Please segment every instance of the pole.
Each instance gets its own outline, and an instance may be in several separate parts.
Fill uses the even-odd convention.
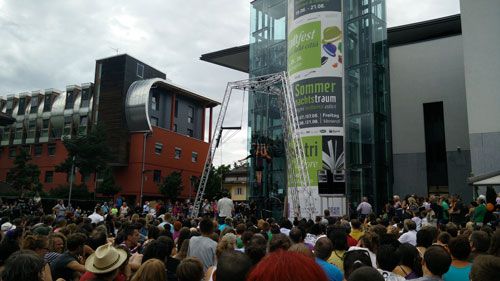
[[[71,205],[71,201],[72,191],[74,176],[74,172],[75,166],[74,168],[75,161],[75,157],[77,156],[73,156],[72,161],[71,171],[70,178],[69,194],[68,201],[68,209]]]
[[[140,197],[140,204],[142,207],[143,201],[143,196],[144,182],[145,164],[146,145],[146,140],[148,133],[147,131],[145,134],[144,132],[143,146],[142,165],[141,178]]]

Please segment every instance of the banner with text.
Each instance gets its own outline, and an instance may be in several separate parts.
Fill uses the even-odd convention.
[[[308,209],[309,215],[302,211],[302,216],[321,215],[323,206],[318,196],[327,195],[345,196],[344,145],[343,94],[343,25],[341,7],[341,0],[288,0],[288,47],[287,68],[293,90],[300,127],[300,132],[306,157],[311,186],[299,188],[301,206],[304,204],[311,205],[311,199],[315,207],[314,214],[310,214],[311,208],[301,208],[301,210]],[[287,188],[298,188],[293,186]]]

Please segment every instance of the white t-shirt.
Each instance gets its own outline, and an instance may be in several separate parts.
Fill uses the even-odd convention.
[[[94,213],[87,217],[91,219],[91,223],[96,224],[100,223],[100,222],[104,221],[104,217],[99,214],[94,212]]]
[[[218,210],[219,212],[219,216],[222,217],[232,217],[232,210],[234,209],[234,205],[232,200],[226,197],[222,197],[224,198],[219,199],[217,205]]]
[[[411,230],[407,232],[402,234],[398,239],[400,243],[408,243],[414,246],[416,246],[416,237],[417,233],[415,230]]]

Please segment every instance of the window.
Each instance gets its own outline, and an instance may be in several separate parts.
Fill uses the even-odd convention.
[[[48,153],[49,156],[54,156],[56,152],[56,145],[55,143],[51,143],[47,145]]]
[[[243,194],[242,189],[241,187],[238,187],[236,191],[237,196],[238,195],[242,195]]]
[[[35,97],[37,96],[33,97],[32,96],[31,103],[30,113],[36,113],[36,112],[38,109],[39,101],[39,97]]]
[[[159,107],[160,103],[159,105],[160,100],[159,93],[153,93],[151,101],[151,109],[155,111],[159,111]]]
[[[161,143],[156,143],[155,146],[155,153],[157,154],[161,154],[163,146],[163,144]]]
[[[192,162],[197,162],[198,158],[198,153],[196,152],[192,152]]]
[[[140,78],[143,78],[144,76],[144,65],[139,63],[137,63],[136,75]]]
[[[64,119],[64,135],[71,135],[72,133],[72,126],[73,120],[72,116],[65,116]]]
[[[81,116],[80,119],[80,126],[87,126],[88,124],[88,116]]]
[[[180,159],[181,157],[182,150],[179,148],[175,148],[175,152],[174,157],[176,159]]]
[[[174,115],[176,117],[178,117],[178,112],[179,104],[177,98],[175,101],[174,112],[175,110]]]
[[[66,98],[66,102],[65,109],[73,109],[74,103],[74,99],[75,93],[72,91],[68,92],[67,91]]]
[[[157,117],[152,117],[150,118],[151,122],[151,125],[154,126],[158,126],[158,121],[159,121]]]
[[[193,123],[194,113],[194,107],[192,106],[188,106],[188,123]]]
[[[26,108],[26,98],[20,98],[19,101],[18,109],[18,113],[16,114],[20,115],[24,115]]]
[[[42,122],[42,128],[41,137],[48,137],[49,135],[49,130],[50,120],[48,119],[44,119]]]
[[[187,129],[188,136],[193,137],[193,130],[191,129]]]
[[[43,148],[42,144],[36,144],[34,147],[34,156],[40,156],[42,154],[42,150]]]
[[[174,124],[174,132],[177,132],[177,124]]]
[[[9,150],[9,158],[14,158],[16,155],[16,148],[14,147],[10,147]]]
[[[9,115],[11,115],[13,111],[13,100],[11,99],[12,100],[8,100],[6,106],[6,113]]]
[[[36,120],[29,120],[28,125],[28,134],[27,138],[31,138],[29,139],[35,138],[36,132]]]
[[[53,181],[54,172],[52,171],[46,171],[45,173],[45,177],[44,182],[47,183],[52,183]]]
[[[88,107],[90,102],[90,88],[85,88],[87,89],[83,89],[81,95],[81,102],[80,107]]]
[[[51,109],[52,103],[51,96],[50,94],[46,94],[44,97],[44,105],[43,112],[49,112]]]
[[[29,155],[31,155],[31,146],[29,145],[25,145],[21,147],[23,148],[22,149]]]
[[[160,183],[161,181],[161,170],[154,170],[153,173],[153,181],[156,183]]]

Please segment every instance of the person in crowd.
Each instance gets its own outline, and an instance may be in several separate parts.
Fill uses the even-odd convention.
[[[279,250],[285,250],[285,251],[289,249],[292,243],[288,236],[284,234],[278,233],[279,234],[274,234],[269,242],[269,252],[273,252]]]
[[[375,233],[367,231],[361,238],[357,246],[350,247],[348,251],[357,250],[364,250],[368,251],[369,254],[371,259],[371,264],[376,267],[376,255],[377,249],[379,245],[379,236]]]
[[[437,240],[438,232],[437,228],[433,226],[428,225],[423,227],[422,228],[421,230],[417,232],[417,246],[416,244],[417,249],[422,257],[423,257],[427,248],[429,247]]]
[[[405,279],[404,277],[392,272],[398,265],[401,258],[400,254],[397,250],[397,248],[392,245],[386,244],[382,245],[378,248],[377,257],[377,267],[379,271],[382,275],[386,281],[404,281]]]
[[[129,255],[125,249],[112,246],[111,244],[107,244],[101,246],[86,259],[85,266],[86,272],[81,277],[79,281],[114,281],[112,280],[121,281],[125,281],[130,278],[131,272],[128,266]]]
[[[67,209],[65,205],[63,200],[58,200],[58,202],[52,209],[53,212],[56,216],[56,220],[58,221],[64,218],[65,218]]]
[[[49,239],[49,252],[45,254],[44,261],[50,264],[53,261],[59,256],[66,251],[66,238],[63,234],[59,233],[50,233],[48,237]]]
[[[43,259],[45,255],[49,252],[49,241],[47,237],[48,236],[41,236],[27,235],[24,239],[22,245],[22,249],[25,250],[30,250],[36,253],[39,257]],[[45,277],[46,275],[46,279],[50,277],[51,280],[51,271],[50,266],[51,265],[47,264],[44,266],[43,273]]]
[[[335,266],[327,262],[327,259],[330,257],[333,250],[333,245],[331,241],[326,237],[322,237],[317,240],[314,248],[314,252],[316,259],[315,259],[318,264],[322,268],[326,275],[329,281],[340,281],[343,279],[343,275],[341,271]]]
[[[349,277],[346,281],[366,281],[368,280],[373,281],[384,281],[386,280],[377,270],[370,266],[362,266],[354,271]]]
[[[2,266],[6,261],[9,257],[10,255],[19,250],[20,250],[20,245],[22,237],[24,232],[21,228],[12,228],[6,232],[5,233],[3,238],[1,242],[0,243],[0,266]]]
[[[490,246],[487,253],[490,255],[497,256],[495,257],[500,257],[500,227],[497,227],[496,231],[493,234],[491,238],[491,241]]]
[[[404,228],[406,232],[403,233],[398,239],[400,243],[408,243],[414,246],[416,246],[417,242],[417,237],[416,224],[413,220],[409,219],[405,219],[404,222]]]
[[[343,273],[343,258],[345,253],[348,249],[347,240],[347,235],[344,229],[334,228],[329,232],[328,237],[333,243],[333,249],[331,254],[327,261],[332,264],[336,266]]]
[[[83,254],[84,245],[87,239],[85,235],[81,233],[75,233],[68,236],[67,241],[67,251],[54,260],[50,265],[53,279],[61,278],[67,281],[72,280],[78,280],[81,274],[85,273],[85,266],[81,263]]]
[[[124,228],[120,234],[120,235],[123,240],[120,244],[121,245],[127,248],[129,253],[133,254],[138,252],[139,251],[141,246],[139,243],[140,236],[139,231],[137,226],[131,225],[129,226]]]
[[[178,251],[177,252],[174,256],[174,258],[180,261],[181,261],[187,257],[188,247],[189,249],[189,243],[190,239],[185,239],[187,240],[183,240],[182,244]]]
[[[488,250],[490,246],[490,236],[484,231],[479,230],[477,231],[473,231],[470,236],[469,238],[471,250],[470,261],[473,261],[478,255],[487,254]]]
[[[217,268],[215,270],[213,274],[213,280],[222,281],[245,281],[247,276],[249,272],[252,267],[252,263],[249,257],[242,253],[237,251],[224,251],[218,258]]]
[[[344,277],[345,279],[349,279],[351,273],[355,271],[357,269],[364,266],[368,266],[372,267],[375,265],[372,262],[371,257],[368,251],[363,249],[357,249],[359,250],[355,250],[347,251],[344,256],[343,263],[344,273]]]
[[[98,224],[104,221],[103,212],[100,206],[97,206],[94,211],[88,218],[90,218],[92,223],[97,225]]]
[[[126,202],[123,202],[120,208],[119,212],[121,216],[125,217],[129,214],[130,210],[130,208],[128,207]]]
[[[470,281],[490,281],[499,279],[500,265],[500,257],[496,256],[488,255],[480,255],[475,259],[471,269],[470,276]]]
[[[286,251],[279,251],[272,253],[265,258],[252,270],[247,278],[247,281],[270,281],[274,280],[287,281],[301,281],[305,280],[326,281],[328,280],[323,270],[314,260],[309,258],[302,254]]]
[[[201,260],[195,257],[188,257],[181,261],[176,271],[176,275],[179,281],[199,281],[203,279],[204,274],[203,265]]]
[[[485,197],[483,196],[479,196],[476,201],[477,205],[474,209],[473,217],[473,221],[475,224],[476,225],[480,227],[483,226],[484,219],[487,212],[485,201]]]
[[[469,256],[471,252],[471,248],[469,242],[467,238],[463,236],[459,236],[459,237],[451,239],[448,247],[452,257],[452,262],[450,267],[448,271],[444,274],[443,279],[446,281],[468,281],[472,265],[468,260]]]
[[[432,245],[426,249],[423,259],[423,266],[422,264],[423,272],[423,276],[419,278],[412,280],[419,281],[438,281],[443,280],[442,277],[449,270],[452,260],[451,256],[444,247],[437,245]]]
[[[289,247],[288,251],[295,252],[302,254],[313,259],[315,258],[315,256],[311,250],[303,243],[296,243]]]
[[[400,261],[398,265],[393,271],[395,273],[403,277],[407,280],[415,279],[421,277],[422,277],[422,273],[421,258],[419,253],[416,247],[408,243],[403,243],[398,248],[398,252],[400,257]]]
[[[225,220],[226,216],[227,217],[231,218],[234,211],[234,205],[233,201],[229,198],[228,197],[229,195],[227,191],[225,191],[222,198],[217,201],[218,219],[219,224],[223,224]]]
[[[357,219],[352,219],[351,222],[351,229],[350,236],[359,241],[360,237],[364,235],[364,233],[361,222]]]
[[[156,259],[149,259],[141,265],[132,278],[131,281],[166,281],[166,275],[164,263],[160,260]]]
[[[187,257],[195,257],[199,258],[202,262],[204,267],[204,271],[215,264],[215,257],[217,245],[217,242],[216,242],[210,238],[214,230],[214,225],[210,219],[205,218],[200,221],[199,228],[202,236],[195,236],[190,239]]]
[[[358,206],[356,210],[357,210],[359,217],[360,220],[362,221],[372,213],[372,207],[370,203],[368,202],[368,198],[363,196],[362,201]]]
[[[44,272],[45,264],[43,259],[38,255],[34,252],[30,250],[22,250],[14,253],[6,260],[0,279],[3,281],[47,281],[44,276]],[[52,280],[49,276],[48,280]]]
[[[252,261],[253,265],[255,265],[260,262],[262,258],[266,255],[267,251],[267,242],[263,235],[259,234],[256,234],[252,236],[248,245],[245,249],[245,254],[249,256],[249,257]]]

